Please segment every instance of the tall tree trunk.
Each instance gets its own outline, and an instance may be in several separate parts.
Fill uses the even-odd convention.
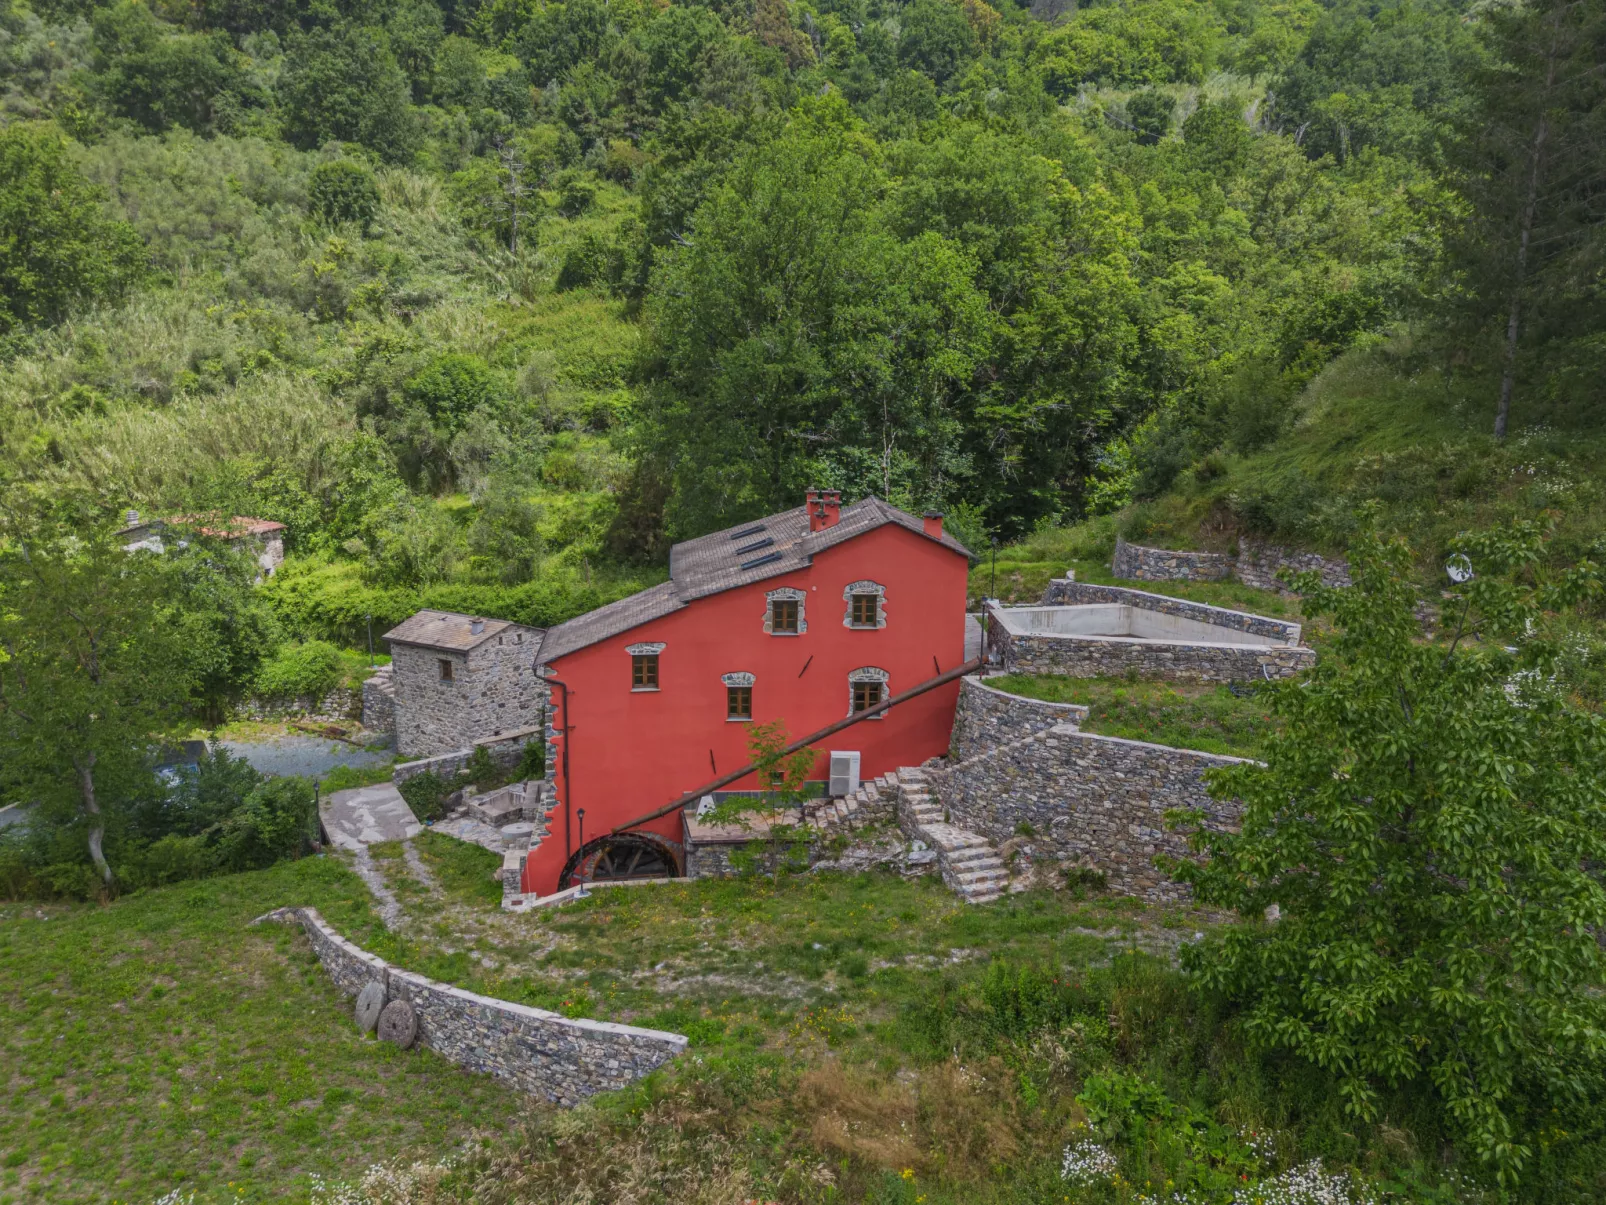
[[[1514,387],[1515,362],[1519,333],[1521,298],[1524,285],[1533,226],[1536,214],[1542,152],[1548,131],[1548,121],[1542,115],[1537,126],[1531,158],[1530,182],[1521,221],[1520,236],[1507,327],[1503,369],[1494,432],[1496,439],[1504,439],[1507,433],[1510,405]]]
[[[91,826],[88,836],[88,847],[93,863],[108,888],[113,884],[113,873],[103,854],[104,821],[96,798],[93,774],[96,756],[92,751],[74,764],[79,777],[82,800],[85,811],[91,818]]]
[[[1520,234],[1507,327],[1503,369],[1494,432],[1496,439],[1504,439],[1507,433],[1510,405],[1514,389],[1515,363],[1518,342],[1522,291],[1524,287],[1533,227],[1535,222],[1544,150],[1549,131],[1548,118],[1542,109],[1535,131],[1530,158],[1530,179],[1521,219]],[[1544,96],[1547,100],[1554,88],[1559,48],[1560,9],[1551,16],[1551,41],[1547,56]]]

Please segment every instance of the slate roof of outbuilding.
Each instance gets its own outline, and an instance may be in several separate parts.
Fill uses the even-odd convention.
[[[532,656],[538,652],[543,631],[504,620],[485,618],[482,630],[477,634],[472,631],[472,624],[477,617],[462,614],[426,609],[418,612],[385,634],[383,638],[392,642],[466,653],[494,636],[514,630],[533,633]]]
[[[806,511],[803,506],[676,544],[670,552],[670,580],[556,626],[545,634],[538,661],[549,662],[678,610],[698,599],[795,571],[810,564],[816,554],[891,523],[969,557],[969,551],[949,534],[936,539],[926,534],[922,520],[872,496],[842,508],[837,524],[811,534]]]

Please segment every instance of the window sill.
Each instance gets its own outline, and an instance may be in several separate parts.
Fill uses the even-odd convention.
[[[659,693],[661,689],[660,687],[631,687],[631,693]]]
[[[850,624],[843,625],[849,630],[864,631],[876,631],[883,630],[884,625],[876,624]]]
[[[779,637],[797,637],[803,633],[790,631],[769,631],[768,635]]]
[[[743,717],[727,716],[726,723],[748,723],[752,722],[752,716]]]

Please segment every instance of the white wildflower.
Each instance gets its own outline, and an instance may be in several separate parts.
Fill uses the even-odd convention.
[[[1063,1156],[1061,1175],[1063,1180],[1074,1183],[1088,1185],[1110,1176],[1117,1170],[1117,1161],[1114,1155],[1102,1146],[1090,1140],[1084,1140],[1066,1147]]]

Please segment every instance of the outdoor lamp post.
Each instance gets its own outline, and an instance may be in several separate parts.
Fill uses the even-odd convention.
[[[574,898],[579,899],[588,897],[590,893],[586,889],[584,870],[584,824],[585,808],[577,808],[576,815],[579,826],[579,841],[581,861],[579,865],[579,889]]]

